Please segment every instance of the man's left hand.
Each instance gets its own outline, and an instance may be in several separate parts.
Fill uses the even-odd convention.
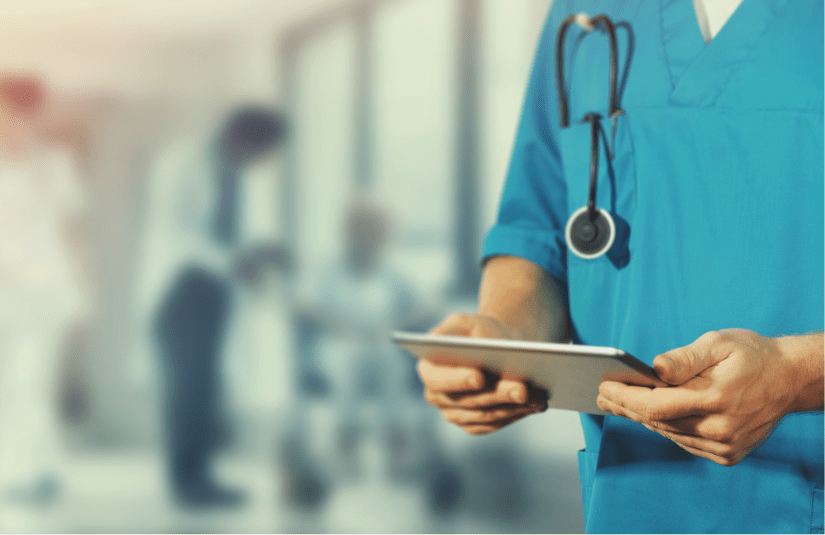
[[[744,329],[729,329],[706,333],[690,345],[669,351],[654,358],[653,366],[660,378],[674,387],[651,388],[606,381],[601,384],[597,402],[600,408],[639,423],[668,438],[687,451],[725,466],[735,465],[765,441],[781,418],[793,410],[796,381],[780,338],[769,338]]]

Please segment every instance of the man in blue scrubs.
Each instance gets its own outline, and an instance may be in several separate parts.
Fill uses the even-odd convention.
[[[581,415],[586,448],[578,454],[587,532],[823,532],[823,291],[823,4],[817,0],[743,0],[715,37],[705,42],[691,0],[633,0],[610,2],[555,0],[537,52],[497,220],[484,242],[485,265],[477,314],[450,316],[434,333],[550,341],[619,347],[650,364],[671,387],[647,388],[604,381],[597,401],[609,416]],[[440,366],[422,360],[419,367],[428,400],[469,433],[487,433],[546,408],[546,394],[520,382],[491,378],[477,369]],[[589,111],[604,116],[596,203],[616,220],[617,238],[608,253],[596,259],[582,259],[568,250],[563,231],[570,213],[587,204],[591,144],[589,124],[578,122]],[[571,126],[560,129],[555,64],[557,30],[567,13],[607,14],[615,23],[618,42],[619,108],[614,130],[607,116],[609,49],[604,31],[584,32],[574,24],[567,33],[563,52]]]

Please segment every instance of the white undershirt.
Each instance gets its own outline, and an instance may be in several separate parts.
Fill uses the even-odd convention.
[[[717,34],[741,3],[743,0],[693,0],[693,3],[698,23],[703,37],[706,44],[710,42]]]

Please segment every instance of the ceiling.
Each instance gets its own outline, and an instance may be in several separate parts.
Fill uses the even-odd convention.
[[[56,92],[112,91],[128,95],[153,95],[161,91],[190,91],[186,86],[202,87],[221,83],[220,77],[239,78],[239,84],[249,86],[262,76],[273,77],[272,73],[258,74],[267,68],[278,37],[284,31],[346,4],[357,4],[362,0],[27,0],[7,3],[3,8],[3,30],[0,34],[0,64],[6,73],[31,73],[44,78]],[[270,87],[260,89],[261,94],[270,91]]]
[[[164,34],[172,36],[224,33],[250,27],[278,29],[317,14],[327,8],[354,0],[140,0],[28,0],[24,2],[9,3],[3,7],[4,29],[31,32],[56,31],[60,33],[71,31],[91,32],[99,36],[107,35]]]

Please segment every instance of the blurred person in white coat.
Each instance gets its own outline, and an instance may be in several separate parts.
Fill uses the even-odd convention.
[[[34,77],[12,76],[0,78],[0,296],[0,400],[0,504],[10,498],[43,504],[51,501],[59,491],[61,467],[64,463],[59,410],[59,373],[62,350],[70,329],[89,312],[87,294],[82,282],[80,251],[77,246],[76,233],[88,202],[79,180],[77,163],[71,150],[46,143],[40,133],[45,94],[43,83]]]
[[[289,262],[287,253],[276,245],[268,243],[252,246],[243,231],[243,186],[250,174],[256,174],[257,165],[281,143],[286,131],[284,119],[273,110],[255,106],[246,106],[235,110],[219,130],[175,144],[161,155],[150,176],[145,243],[137,299],[145,340],[154,343],[164,365],[166,434],[170,483],[178,503],[185,506],[239,505],[243,499],[241,493],[218,485],[211,472],[211,459],[226,436],[221,357],[225,353],[228,330],[237,317],[239,287],[255,288],[267,266],[285,270]]]

